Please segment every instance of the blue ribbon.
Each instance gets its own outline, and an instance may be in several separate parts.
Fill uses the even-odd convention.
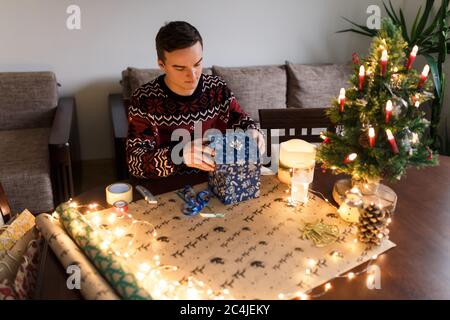
[[[183,192],[175,192],[185,203],[183,210],[183,214],[190,216],[194,216],[200,213],[203,208],[207,205],[210,200],[211,196],[208,190],[201,191],[197,195],[190,185],[184,187]]]

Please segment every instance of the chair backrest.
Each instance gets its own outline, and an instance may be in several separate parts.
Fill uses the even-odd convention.
[[[0,130],[8,130],[28,128],[50,127],[54,116],[58,101],[57,84],[55,75],[51,72],[7,72],[5,73],[0,73]]]
[[[335,128],[325,113],[326,108],[310,108],[294,109],[260,109],[259,111],[260,125],[261,129],[267,129],[267,143],[270,147],[272,140],[271,136],[274,130],[279,131],[279,143],[292,139],[297,138],[313,143],[318,143],[323,141],[320,136],[321,131],[327,130],[335,132]],[[267,152],[270,157],[271,148],[267,148]],[[279,130],[284,131],[284,133]]]

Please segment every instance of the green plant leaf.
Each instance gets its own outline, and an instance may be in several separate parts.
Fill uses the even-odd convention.
[[[414,43],[418,35],[420,35],[420,33],[416,33],[417,23],[418,23],[422,8],[422,6],[420,6],[414,21],[413,24],[411,31],[411,43]]]
[[[363,25],[360,25],[344,17],[342,17],[343,19],[357,27],[366,32],[371,34],[376,35],[377,30],[371,29]]]
[[[403,37],[408,43],[410,42],[409,37],[407,30],[406,23],[403,13],[402,9],[399,10],[401,20],[401,24],[400,26],[403,32]]]
[[[432,56],[428,54],[423,54],[423,55],[426,59],[429,66],[432,74],[433,80],[435,86],[435,90],[437,94],[439,99],[440,99],[441,95],[441,86],[440,75],[438,70],[437,63],[436,59]]]
[[[336,31],[336,33],[340,33],[351,32],[357,33],[362,35],[372,37],[373,35],[363,31],[358,30],[351,28],[349,29],[347,29]]]
[[[425,8],[424,13],[418,25],[417,29],[417,33],[420,34],[421,34],[425,27],[427,23],[430,12],[432,9],[434,4],[434,0],[427,0]]]
[[[391,8],[391,15],[390,13],[391,19],[395,21],[397,25],[400,25],[400,20],[396,14],[396,13],[393,7],[391,0],[389,0],[390,10]],[[383,3],[385,7],[387,12],[389,12],[389,11],[384,3]]]

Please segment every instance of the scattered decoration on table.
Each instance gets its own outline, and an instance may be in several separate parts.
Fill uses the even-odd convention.
[[[359,219],[358,230],[358,238],[360,242],[367,243],[371,243],[376,245],[380,245],[383,239],[388,239],[389,231],[387,227],[390,221],[390,211],[375,204],[371,202],[371,204],[365,206],[362,211]]]
[[[305,223],[305,224],[302,230],[302,235],[305,239],[312,240],[315,246],[319,247],[323,247],[333,243],[338,239],[339,233],[339,228],[335,225],[329,225],[324,223],[323,220],[321,220],[314,223]]]
[[[196,194],[192,187],[190,185],[186,185],[183,190],[175,192],[185,203],[182,211],[184,215],[190,216],[194,216],[199,214],[204,217],[207,218],[219,217],[222,218],[225,216],[223,213],[215,213],[211,212],[205,213],[201,213],[202,209],[206,207],[206,208],[211,209],[206,205],[209,203],[211,196],[209,190],[204,190]]]
[[[353,188],[345,192],[346,197],[343,203],[339,206],[338,212],[341,218],[346,221],[350,223],[359,223],[360,211],[363,206],[362,194],[358,187],[353,187]]]

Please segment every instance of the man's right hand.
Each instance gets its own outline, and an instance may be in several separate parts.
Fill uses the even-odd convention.
[[[214,150],[204,144],[209,140],[201,139],[197,139],[187,144],[183,147],[183,159],[185,164],[189,167],[197,168],[201,170],[208,171],[213,171],[215,168],[215,164],[212,158],[214,157]]]

